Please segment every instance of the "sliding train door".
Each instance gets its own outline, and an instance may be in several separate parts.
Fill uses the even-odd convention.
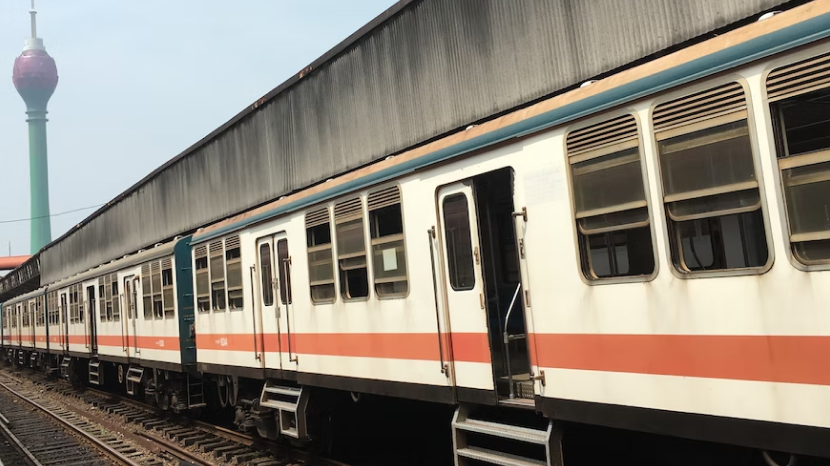
[[[531,369],[523,283],[524,270],[521,266],[521,222],[526,221],[526,211],[515,207],[513,196],[513,171],[508,167],[440,188],[438,195],[442,232],[446,298],[451,330],[451,341],[459,399],[463,398],[464,388],[491,390],[499,403],[516,403],[532,406],[534,397],[534,375]],[[490,396],[480,391],[475,399]]]
[[[451,331],[450,343],[456,385],[459,390],[459,398],[464,390],[491,391],[495,400],[495,390],[489,346],[487,318],[485,307],[485,293],[480,265],[481,252],[477,226],[478,222],[471,180],[441,187],[438,193],[438,205],[441,228],[442,254],[445,296]]]
[[[264,367],[274,369],[297,370],[297,364],[295,342],[292,336],[293,307],[292,290],[292,266],[287,233],[281,232],[271,236],[260,238],[257,242],[257,257],[258,273],[255,278],[259,292],[256,307],[259,311],[259,335],[257,339],[263,352],[270,356]]]

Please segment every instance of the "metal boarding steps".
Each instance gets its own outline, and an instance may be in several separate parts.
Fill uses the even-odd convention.
[[[307,439],[306,418],[306,409],[308,402],[309,392],[301,387],[281,386],[277,381],[267,380],[263,387],[259,406],[276,410],[279,429],[281,434],[298,439]]]
[[[93,357],[89,362],[88,377],[89,383],[96,385],[101,385],[101,377],[102,367],[100,366],[100,362],[97,357]]]
[[[19,349],[18,354],[18,360],[19,366],[25,366],[25,355],[23,351]]]
[[[38,355],[36,352],[31,352],[29,360],[30,358],[29,366],[32,367],[37,367],[37,363]]]
[[[506,423],[469,418],[471,407],[467,405],[461,405],[455,412],[452,423],[454,456],[455,466],[471,466],[470,460],[502,466],[563,466],[563,461],[561,447],[561,432],[554,425],[552,420],[548,421],[547,429],[543,430]],[[499,451],[498,447],[504,443],[512,443],[516,445],[537,445],[544,449],[545,460],[518,455],[513,452]],[[487,438],[488,447],[492,445],[493,449],[469,444],[467,435],[476,434],[481,438]],[[501,438],[502,442],[494,441]],[[517,451],[526,449],[513,449]]]
[[[61,377],[67,379],[69,378],[69,371],[70,365],[72,361],[72,358],[68,356],[64,356],[62,360],[59,368]]]
[[[136,383],[140,384],[143,378],[144,370],[146,370],[142,367],[137,367],[131,365],[128,370],[126,378],[126,390],[129,395],[134,395],[135,393]]]
[[[187,386],[188,408],[191,409],[201,408],[207,406],[204,395],[202,379],[193,377],[188,373],[187,376]]]

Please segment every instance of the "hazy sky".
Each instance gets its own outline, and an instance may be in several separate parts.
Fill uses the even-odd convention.
[[[393,4],[393,0],[44,0],[37,0],[38,34],[57,63],[60,81],[49,105],[48,142],[51,210],[53,214],[105,203],[204,136],[301,69]],[[25,106],[11,82],[13,64],[29,34],[28,0],[0,0],[0,222],[29,217],[28,147]],[[29,222],[0,223],[0,255],[7,255],[9,240],[13,254],[29,254]],[[55,239],[93,210],[52,217],[52,234]]]

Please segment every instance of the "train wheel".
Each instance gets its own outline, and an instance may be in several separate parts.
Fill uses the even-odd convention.
[[[229,397],[230,395],[230,386],[228,378],[225,376],[218,376],[217,381],[217,392],[219,400],[220,405],[223,409],[228,406]]]
[[[125,372],[124,365],[119,364],[118,367],[117,371],[118,383],[119,385],[123,385],[125,382]]]

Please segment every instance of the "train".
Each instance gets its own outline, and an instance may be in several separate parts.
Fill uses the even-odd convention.
[[[588,426],[727,445],[758,452],[769,465],[775,454],[828,458],[830,331],[830,55],[828,3],[813,2],[682,49],[351,172],[2,303],[2,344],[6,360],[93,385],[113,384],[169,410],[233,409],[237,425],[267,438],[312,439],[319,420],[309,413],[329,403],[357,402],[362,395],[450,406],[454,464],[564,464],[569,432]],[[347,396],[315,398],[323,390]]]

